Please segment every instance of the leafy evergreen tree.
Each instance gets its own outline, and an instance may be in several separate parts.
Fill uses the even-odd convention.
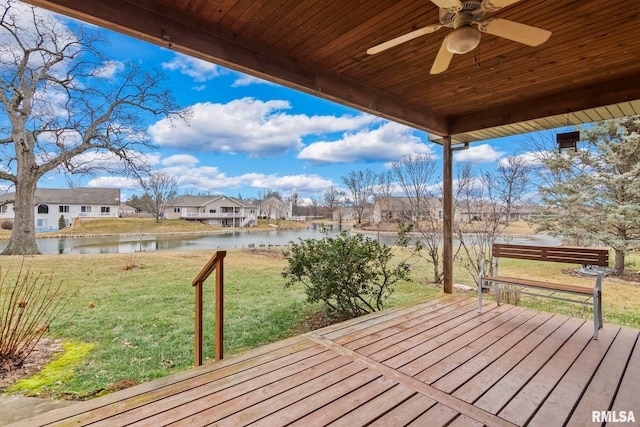
[[[637,186],[640,181],[640,116],[631,116],[625,118],[600,122],[583,131],[583,141],[587,145],[575,151],[545,151],[541,157],[545,167],[543,177],[545,181],[539,190],[543,204],[550,208],[542,210],[533,219],[539,226],[539,230],[566,237],[581,245],[602,244],[612,247],[615,251],[614,274],[622,274],[625,267],[625,256],[629,249],[640,242],[640,193]]]

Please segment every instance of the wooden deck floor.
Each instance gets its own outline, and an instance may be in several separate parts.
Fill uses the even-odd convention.
[[[533,426],[592,425],[592,411],[631,411],[640,420],[640,358],[639,331],[605,324],[598,341],[592,340],[593,322],[506,305],[488,304],[482,314],[477,314],[475,300],[457,296],[443,296],[417,305],[370,315],[256,349],[174,375],[23,421],[22,425],[85,425],[114,427],[132,424],[156,426],[210,425],[233,426],[250,425],[415,426],[494,426],[527,425]]]

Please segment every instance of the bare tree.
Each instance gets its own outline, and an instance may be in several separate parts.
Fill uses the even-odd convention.
[[[502,220],[505,212],[504,204],[498,195],[497,184],[495,176],[489,173],[481,173],[478,177],[473,174],[471,167],[467,165],[459,172],[457,180],[456,202],[454,228],[454,232],[459,242],[459,246],[456,258],[464,267],[471,277],[475,280],[479,271],[479,264],[481,259],[491,259],[490,248],[504,230],[506,226]]]
[[[392,204],[392,198],[393,196],[395,183],[392,171],[388,171],[385,173],[381,173],[378,177],[378,182],[375,193],[375,205],[378,206],[378,210],[380,213],[380,223],[387,223],[389,220],[389,212],[391,212]]]
[[[313,197],[312,195],[309,199],[310,201],[309,208],[311,211],[311,215],[316,219],[319,215],[321,203],[318,197]]]
[[[414,156],[406,156],[400,161],[392,163],[392,170],[398,183],[409,201],[411,209],[412,218],[415,223],[416,229],[420,229],[420,220],[430,214],[430,210],[427,204],[428,200],[433,196],[431,192],[432,181],[437,165],[429,156],[423,155],[418,155]]]
[[[145,178],[140,178],[140,185],[145,192],[149,197],[141,199],[145,201],[144,210],[153,213],[156,218],[156,222],[160,222],[160,218],[163,216],[165,211],[177,197],[178,193],[178,183],[176,178],[165,172],[156,172]]]
[[[347,197],[349,205],[354,209],[357,225],[361,225],[364,211],[373,196],[377,179],[377,175],[369,169],[362,171],[351,171],[347,177],[340,177],[348,190]]]
[[[420,235],[420,243],[425,252],[429,262],[434,266],[433,283],[439,283],[443,280],[444,274],[441,263],[442,226],[440,216],[443,208],[441,199],[435,197],[432,191],[434,175],[437,165],[433,159],[425,155],[418,155],[414,156],[408,156],[392,164],[392,170],[398,184],[409,202],[414,229]]]
[[[15,217],[11,237],[3,254],[39,254],[35,238],[34,212],[36,187],[41,177],[50,172],[83,173],[105,169],[110,173],[134,174],[145,167],[141,151],[153,147],[145,132],[141,117],[152,115],[172,116],[178,109],[172,95],[161,86],[162,74],[145,72],[137,66],[105,60],[100,53],[100,46],[104,41],[101,33],[80,28],[72,30],[61,23],[53,15],[11,0],[6,0],[0,7],[0,112],[4,117],[0,122],[0,178],[15,185]]]
[[[498,195],[504,203],[505,211],[505,224],[508,225],[514,208],[519,204],[523,203],[523,197],[529,189],[533,167],[524,157],[520,156],[511,155],[499,161],[497,168],[496,182]]]
[[[339,208],[341,203],[341,199],[345,194],[331,185],[330,187],[326,188],[322,196],[324,206],[328,211],[329,216],[332,218],[335,211]]]

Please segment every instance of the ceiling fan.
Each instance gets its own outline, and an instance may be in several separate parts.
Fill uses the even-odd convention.
[[[518,0],[429,0],[440,8],[439,15],[440,23],[427,26],[408,33],[367,49],[367,54],[373,55],[426,34],[432,33],[443,27],[453,28],[453,31],[446,35],[438,52],[429,74],[439,74],[448,68],[454,54],[462,54],[470,52],[477,47],[480,41],[481,33],[487,33],[531,46],[537,46],[547,41],[551,34],[550,31],[509,20],[492,17],[481,21],[486,12],[494,12],[500,9],[518,2]]]

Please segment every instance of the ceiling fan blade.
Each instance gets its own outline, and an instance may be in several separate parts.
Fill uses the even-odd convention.
[[[522,0],[483,0],[481,5],[481,9],[488,12],[492,12],[511,5]]]
[[[429,74],[438,74],[448,69],[450,63],[454,54],[449,51],[446,46],[447,44],[447,38],[445,37],[437,54]]]
[[[537,46],[548,40],[552,33],[550,31],[509,20],[496,18],[492,18],[478,23],[478,29],[483,32],[511,40],[531,46]]]
[[[440,24],[434,24],[411,32],[395,38],[388,41],[372,47],[365,52],[370,55],[376,54],[390,48],[414,39],[421,36],[437,31],[441,26]]]
[[[459,0],[432,0],[430,1],[439,7],[439,8],[448,10],[452,9],[457,10],[461,10],[463,7],[462,2]]]

